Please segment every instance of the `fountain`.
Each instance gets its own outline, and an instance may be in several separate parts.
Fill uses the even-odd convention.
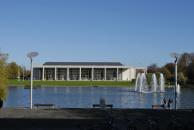
[[[159,80],[160,88],[160,92],[165,92],[165,87],[164,89],[165,85],[165,81],[164,76],[161,72],[160,74],[160,79]]]
[[[153,92],[157,92],[158,85],[157,80],[155,72],[154,74],[152,74],[151,87],[151,91]]]
[[[147,79],[145,73],[142,73],[140,78],[140,82],[139,91],[141,92],[145,91],[145,88],[147,91]]]
[[[138,73],[136,81],[135,90],[136,91],[141,92],[145,91],[145,90],[147,87],[147,79],[145,73],[139,74],[141,73]]]
[[[151,84],[149,85],[148,86],[147,81],[146,74],[144,73],[138,73],[136,80],[135,91],[137,92],[148,93],[159,92],[163,92],[165,91],[164,84],[165,84],[164,77],[162,73],[160,74],[159,83],[159,85],[157,79],[155,72],[154,74],[152,74]]]
[[[180,85],[178,83],[176,91],[178,95],[179,93],[180,95]]]
[[[140,72],[139,74],[138,72],[136,80],[135,91],[138,91],[138,85],[140,80],[139,79],[141,75],[140,76]]]

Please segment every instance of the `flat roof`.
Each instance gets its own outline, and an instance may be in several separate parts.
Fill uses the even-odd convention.
[[[49,66],[56,66],[54,65],[61,66],[123,66],[123,64],[119,62],[46,62],[42,65]]]

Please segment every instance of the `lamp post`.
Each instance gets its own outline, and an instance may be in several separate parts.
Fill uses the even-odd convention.
[[[179,54],[177,53],[173,53],[172,52],[171,57],[175,58],[174,65],[175,63],[175,87],[174,91],[175,95],[174,94],[175,98],[174,96],[175,103],[175,107],[174,105],[176,111],[177,107],[177,84],[178,86],[177,82],[177,78],[178,80],[177,75],[177,65]]]
[[[27,54],[27,57],[30,58],[31,68],[31,81],[30,94],[30,106],[31,110],[33,107],[33,102],[32,104],[33,100],[32,102],[33,94],[33,58],[37,56],[38,56],[38,52],[31,52]]]

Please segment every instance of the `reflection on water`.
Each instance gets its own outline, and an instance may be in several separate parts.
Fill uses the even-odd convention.
[[[109,104],[113,104],[114,108],[150,108],[154,104],[162,104],[163,100],[163,98],[170,98],[174,99],[174,93],[173,89],[166,89],[166,93],[147,93],[149,94],[142,93],[138,93],[133,91],[134,89],[132,88],[120,87],[41,87],[33,90],[33,102],[34,104],[39,103],[46,103],[53,104],[56,106],[54,107],[63,108],[91,108],[93,104],[95,104],[99,103],[99,99],[103,97],[105,98],[107,103]],[[28,89],[24,89],[24,87],[9,87],[9,94],[6,101],[5,102],[4,107],[29,107],[30,102],[29,101],[29,94],[30,90]],[[188,88],[183,88],[185,89],[181,89],[181,93],[178,96],[177,100],[177,104],[178,108],[194,108],[194,89]]]

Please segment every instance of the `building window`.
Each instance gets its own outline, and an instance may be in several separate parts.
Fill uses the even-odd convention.
[[[54,80],[55,74],[55,68],[45,68],[45,76],[46,80]]]
[[[95,68],[94,71],[94,80],[104,80],[105,79],[104,76],[104,68]]]
[[[82,80],[91,80],[91,76],[92,70],[91,68],[82,68],[81,71],[81,76]]]
[[[69,71],[69,79],[72,80],[79,80],[79,75],[80,71],[79,73],[80,69],[78,68],[70,68]]]
[[[117,80],[117,69],[115,68],[107,68],[106,73],[107,73],[106,76],[106,80]]]
[[[57,68],[57,80],[67,80],[67,69],[65,68]]]
[[[34,68],[33,73],[33,79],[36,80],[42,80],[42,68]]]

